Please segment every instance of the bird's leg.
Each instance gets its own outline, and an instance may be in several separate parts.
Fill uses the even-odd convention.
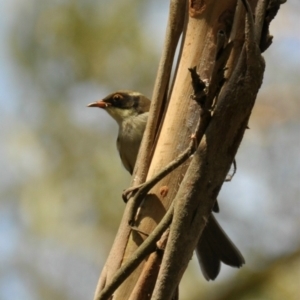
[[[129,202],[128,201],[131,197],[132,196],[141,188],[142,188],[145,183],[141,183],[143,184],[140,184],[136,186],[130,187],[126,189],[122,192],[122,198],[125,203]]]

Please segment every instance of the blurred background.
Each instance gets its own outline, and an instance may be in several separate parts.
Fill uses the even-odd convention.
[[[104,111],[89,109],[86,105],[118,89],[135,89],[150,97],[162,48],[168,12],[168,1],[154,0],[149,1],[127,0],[102,1],[90,0],[9,0],[0,0],[0,177],[0,300],[92,299],[98,278],[111,246],[124,208],[120,195],[130,182],[130,177],[121,165],[115,146],[117,126]],[[275,41],[264,55],[267,65],[264,81],[244,139],[237,156],[238,170],[232,182],[225,184],[219,197],[221,211],[217,218],[244,254],[247,264],[239,271],[223,266],[217,281],[207,283],[203,278],[193,257],[180,289],[181,299],[300,299],[300,238],[299,234],[300,222],[300,101],[300,33],[299,29],[300,5],[299,0],[289,0],[281,9],[270,27]]]

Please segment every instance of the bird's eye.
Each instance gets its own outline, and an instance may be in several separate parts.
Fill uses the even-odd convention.
[[[118,100],[117,101],[122,99],[123,98],[122,95],[118,94],[115,94],[113,97],[114,100]]]

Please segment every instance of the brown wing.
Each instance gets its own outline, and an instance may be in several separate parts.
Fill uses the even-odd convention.
[[[132,174],[134,166],[130,163],[130,160],[126,155],[125,151],[122,151],[122,145],[118,136],[117,143],[117,148],[123,165],[127,171],[131,174]]]

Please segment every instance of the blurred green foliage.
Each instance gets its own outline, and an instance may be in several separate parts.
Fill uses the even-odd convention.
[[[27,108],[22,113],[27,127],[29,152],[35,152],[40,159],[31,163],[39,163],[40,173],[29,178],[21,189],[21,197],[24,208],[30,216],[33,230],[54,231],[57,235],[65,230],[73,230],[83,222],[98,222],[116,231],[116,219],[120,218],[123,205],[120,199],[120,193],[129,180],[119,162],[114,146],[115,132],[110,129],[88,128],[77,123],[69,109],[77,99],[70,99],[69,93],[73,86],[88,82],[95,82],[105,91],[128,87],[137,87],[141,90],[150,91],[158,59],[151,42],[145,35],[138,22],[145,12],[145,4],[137,1],[115,1],[109,5],[100,1],[33,1],[30,9],[18,11],[22,18],[16,20],[12,41],[13,49],[20,65],[31,80],[31,89],[39,91],[38,95],[19,104]],[[88,102],[84,99],[80,102],[83,111]],[[36,120],[36,126],[30,125],[32,118]],[[97,111],[100,119],[104,112]],[[61,226],[70,226],[64,230]],[[52,226],[55,219],[57,226]]]
[[[153,40],[146,35],[141,24],[150,4],[134,0],[126,1],[118,0],[110,3],[103,1],[44,1],[34,0],[29,3],[18,3],[15,9],[14,26],[10,34],[10,50],[20,81],[18,88],[21,96],[18,100],[14,117],[16,121],[7,138],[7,151],[18,168],[9,188],[3,190],[1,198],[13,197],[17,206],[28,251],[42,251],[44,241],[52,241],[62,253],[66,250],[80,261],[88,260],[98,269],[94,282],[90,282],[89,295],[93,294],[101,267],[112,243],[124,208],[120,192],[129,185],[130,177],[122,167],[115,146],[116,134],[116,126],[102,111],[85,108],[87,104],[117,89],[136,89],[150,94],[159,58]],[[35,291],[44,299],[53,299],[54,295],[46,279],[44,285],[41,281]],[[29,255],[24,258],[32,278],[35,278],[38,261]],[[70,296],[70,291],[65,290],[63,282],[54,289],[62,288],[63,300]],[[55,267],[60,262],[53,261]],[[42,253],[36,253],[38,258]]]
[[[149,84],[153,81],[158,59],[154,50],[156,46],[152,37],[146,35],[142,26],[149,4],[134,0],[125,1],[117,0],[108,4],[104,1],[39,1],[35,0],[27,14],[19,11],[22,22],[17,22],[13,41],[15,52],[19,60],[27,68],[42,87],[60,93],[64,91],[77,81],[91,80],[113,89],[124,88],[136,88],[149,90]]]

